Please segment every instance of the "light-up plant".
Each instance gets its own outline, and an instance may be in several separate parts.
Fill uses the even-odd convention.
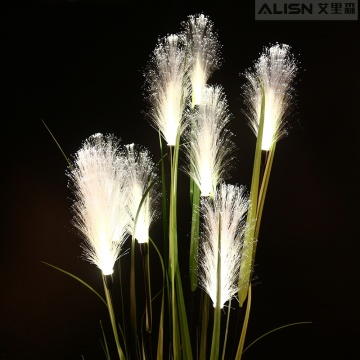
[[[226,346],[232,299],[236,298],[241,306],[247,305],[235,360],[242,357],[251,303],[251,280],[261,219],[276,143],[285,132],[285,117],[292,98],[292,82],[298,68],[288,45],[276,45],[266,48],[252,69],[245,72],[244,96],[247,106],[245,113],[257,137],[251,186],[249,196],[244,187],[224,183],[231,170],[233,145],[229,128],[230,115],[222,86],[206,84],[210,76],[220,63],[219,51],[220,46],[211,21],[204,14],[188,17],[181,33],[159,39],[145,74],[151,124],[159,132],[161,157],[157,167],[153,163],[148,151],[135,145],[121,145],[114,136],[94,135],[84,142],[69,169],[70,185],[74,193],[74,224],[84,239],[84,257],[99,267],[103,275],[106,301],[88,285],[103,301],[108,308],[119,359],[171,358],[176,359],[207,359],[230,358]],[[199,317],[199,336],[191,340],[187,306],[183,290],[179,253],[190,247],[178,244],[178,213],[177,209],[179,157],[182,152],[187,162],[181,168],[190,176],[190,204],[192,211],[189,270],[192,295],[199,296],[202,312]],[[123,299],[115,300],[112,296],[112,274],[128,236],[131,238],[129,272],[119,264],[121,293],[129,293],[129,310],[125,309]],[[158,247],[158,234],[151,240],[149,229],[157,209],[155,205],[158,195],[155,187],[162,178],[162,216],[164,229],[163,250]],[[145,300],[136,298],[136,246],[140,246],[144,267]],[[154,292],[151,286],[150,266],[157,258],[161,262],[163,287]],[[221,310],[227,306],[226,333],[221,337]],[[152,340],[144,335],[142,317],[136,315],[145,311],[145,332],[157,334],[155,347]],[[165,179],[166,158],[169,158],[170,182],[168,192]],[[130,289],[123,289],[121,280],[124,275],[130,274]],[[114,305],[121,308],[120,320],[115,318]],[[210,346],[207,340],[207,327],[213,328]],[[213,304],[214,320],[210,321],[210,298]],[[105,356],[110,359],[109,349],[105,346]],[[163,138],[168,146],[166,151],[163,147]],[[161,177],[156,174],[158,166],[161,170]],[[156,298],[161,298],[160,307]],[[261,166],[265,169],[261,176]]]

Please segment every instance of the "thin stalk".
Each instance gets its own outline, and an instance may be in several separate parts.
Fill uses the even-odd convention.
[[[101,320],[100,323],[100,324],[103,337],[104,344],[101,342],[105,355],[107,360],[111,360],[111,359],[108,347],[106,338],[102,324]]]
[[[115,340],[118,353],[120,360],[124,360],[126,359],[120,344],[118,335],[117,328],[114,311],[110,293],[106,285],[105,278],[106,277],[102,276],[104,289],[106,300],[108,307],[109,315]]]
[[[106,302],[102,296],[88,284],[84,281],[71,273],[67,271],[53,265],[49,263],[42,261],[41,261],[42,263],[51,267],[59,271],[60,271],[69,276],[80,282],[80,283],[84,285],[96,295],[98,296],[100,300],[104,303],[105,306],[108,306]]]
[[[170,147],[171,174],[170,195],[169,220],[169,263],[170,281],[174,283],[175,274],[177,267],[178,256],[177,241],[177,183],[178,165],[179,143],[179,134],[174,148]]]
[[[124,299],[122,283],[121,264],[121,257],[118,261],[118,267],[119,281],[120,297],[121,301],[122,319],[122,327],[123,331],[121,331],[120,325],[119,327],[123,338],[125,351],[127,357],[129,357],[129,355],[127,347],[127,326],[125,313]]]
[[[261,221],[265,200],[266,195],[269,181],[273,162],[276,146],[276,142],[274,142],[268,153],[264,175],[263,177],[259,194],[257,214],[257,218],[255,227],[254,234],[255,239],[258,239]],[[252,267],[254,266],[254,262],[256,253],[257,244],[255,242],[253,252],[253,263]]]
[[[161,174],[162,182],[161,180],[162,186],[162,217],[163,221],[164,243],[165,265],[166,266],[167,266],[168,246],[169,237],[168,239],[169,230],[168,227],[169,224],[168,219],[167,198],[166,184],[165,173],[165,165],[163,149],[162,142],[161,133],[159,130],[159,141],[160,145],[161,161]]]
[[[157,348],[157,360],[162,360],[163,358],[163,347],[164,327],[164,297],[165,277],[165,268],[163,260],[161,255],[157,247],[150,237],[150,241],[154,247],[159,257],[161,264],[162,268],[163,280],[162,299],[161,303],[161,307],[159,325],[158,343]]]
[[[190,285],[191,291],[195,291],[197,287],[198,283],[198,255],[199,233],[199,222],[200,224],[199,215],[200,191],[198,186],[190,175],[190,200],[192,208],[191,236],[190,242],[189,265],[189,271]],[[192,105],[191,110],[194,115],[197,110],[198,106],[193,103],[194,99],[192,99]],[[190,174],[193,173],[195,167],[191,160],[190,163]],[[193,152],[192,146],[189,151]],[[194,158],[191,154],[190,159]]]
[[[199,359],[201,360],[205,360],[206,359],[207,339],[207,331],[209,319],[209,313],[210,299],[206,292],[202,294],[204,294],[203,299],[202,308],[201,327],[200,348],[200,355]]]
[[[200,196],[200,190],[197,184],[194,181],[192,185],[193,186],[192,203],[192,212],[191,235],[190,244],[189,267],[191,291],[195,291],[197,287],[198,281],[198,258],[199,236],[199,226],[200,218],[199,214]]]
[[[243,349],[245,341],[246,333],[247,333],[247,329],[249,318],[251,306],[251,283],[249,286],[248,293],[247,304],[245,316],[242,330],[241,334],[238,348],[235,360],[241,360],[242,355],[243,353]]]
[[[226,349],[227,340],[228,334],[229,323],[230,319],[231,307],[231,300],[230,298],[228,309],[227,320],[226,324],[226,328],[224,340],[222,356],[222,360],[224,360],[225,359]]]
[[[251,186],[250,193],[250,204],[246,223],[247,231],[244,238],[244,247],[240,269],[238,288],[239,288],[238,295],[240,307],[242,306],[247,296],[249,286],[253,254],[253,246],[255,238],[254,239],[255,224],[257,213],[257,208],[259,187],[261,162],[261,148],[263,132],[264,122],[265,98],[263,85],[261,83],[262,98],[259,127],[257,139],[255,153]]]
[[[213,328],[212,343],[210,356],[210,360],[218,360],[219,356],[220,344],[220,336],[221,314],[221,309],[220,305],[221,299],[221,216],[220,214],[219,223],[218,245],[217,252],[218,252],[217,257],[217,291],[216,302],[214,312],[214,321]]]
[[[177,296],[178,314],[179,325],[180,329],[181,345],[184,354],[183,358],[187,360],[192,360],[192,353],[190,337],[187,319],[187,317],[184,299],[181,278],[180,274],[180,270],[176,271],[175,277],[176,291]]]
[[[310,321],[305,321],[307,322],[299,322],[287,324],[279,327],[267,332],[261,336],[259,337],[251,343],[243,350],[242,354],[243,354],[253,345],[258,341],[268,335],[276,331],[292,326],[306,324],[311,324],[314,322]]]
[[[149,262],[149,248],[148,243],[141,243],[143,244],[139,244],[143,262],[144,280],[146,300],[146,331],[151,334],[152,328],[152,312],[151,289],[150,269]]]
[[[65,159],[71,170],[73,170],[73,166],[60,145],[53,134],[52,133],[48,127],[43,119],[41,119],[42,122],[51,136],[54,141],[58,147]]]
[[[133,235],[131,239],[130,260],[130,289],[129,293],[130,297],[130,319],[131,337],[131,341],[133,344],[132,348],[135,349],[137,348],[137,326],[136,303],[136,295],[135,272],[135,245],[136,241]]]
[[[179,359],[181,351],[180,348],[180,339],[178,319],[176,297],[175,278],[175,274],[177,270],[177,228],[177,183],[178,161],[180,135],[178,131],[175,148],[170,147],[171,174],[170,195],[169,220],[169,267],[171,287],[171,311],[173,336],[173,352],[174,360]]]

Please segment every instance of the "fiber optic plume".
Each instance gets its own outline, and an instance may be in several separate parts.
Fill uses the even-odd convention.
[[[208,196],[214,193],[216,187],[224,178],[227,172],[231,167],[231,153],[235,147],[231,139],[232,133],[225,128],[229,122],[230,116],[225,96],[220,86],[210,86],[204,88],[201,103],[198,107],[196,112],[191,115],[190,120],[191,125],[185,133],[186,155],[190,161],[189,174],[200,189],[202,196]]]
[[[262,97],[261,84],[264,88],[265,100],[264,125],[262,147],[263,150],[269,150],[272,144],[278,141],[282,136],[286,135],[286,125],[285,118],[292,100],[293,90],[291,86],[293,80],[297,73],[298,68],[295,60],[290,51],[290,46],[283,44],[281,45],[277,44],[266,49],[255,63],[253,69],[245,72],[245,76],[248,82],[244,87],[244,95],[249,111],[246,115],[249,119],[250,126],[257,136],[260,118],[261,102]]]
[[[133,144],[126,145],[124,154],[125,158],[125,165],[129,178],[129,205],[128,207],[131,219],[129,232],[137,239],[139,243],[147,243],[149,239],[149,229],[152,221],[156,214],[154,206],[158,195],[154,189],[154,187],[152,187],[144,199],[140,209],[136,223],[136,228],[134,229],[134,224],[138,210],[144,195],[151,183],[156,177],[154,170],[154,165],[148,150],[139,147]]]
[[[151,105],[150,114],[154,127],[159,130],[169,146],[174,146],[178,132],[181,134],[185,128],[183,114],[188,97],[190,85],[186,75],[188,68],[188,63],[186,60],[185,48],[182,39],[177,35],[171,35],[159,40],[151,58],[148,70],[145,75],[147,84],[148,98]]]
[[[201,251],[199,259],[200,269],[200,281],[204,289],[212,299],[214,307],[216,306],[217,292],[217,272],[218,256],[220,256],[221,262],[220,286],[221,296],[221,300],[220,307],[222,308],[226,301],[230,300],[238,291],[238,279],[240,266],[242,259],[243,238],[246,231],[245,218],[249,203],[246,195],[244,193],[246,188],[231,185],[221,184],[215,193],[213,201],[209,198],[202,198],[201,209],[204,222],[201,240]],[[218,246],[219,241],[220,236],[220,247]]]
[[[221,45],[218,40],[217,35],[213,30],[213,22],[206,16],[202,14],[194,16],[194,15],[189,16],[187,21],[183,22],[182,25],[184,29],[184,36],[186,39],[189,56],[191,63],[189,74],[189,76],[192,88],[192,107],[201,103],[202,96],[201,93],[213,71],[219,68],[221,63],[220,50]]]
[[[86,140],[81,148],[75,155],[75,159],[72,170],[68,174],[70,181],[70,186],[74,193],[75,199],[73,206],[74,215],[73,224],[79,230],[84,241],[82,245],[84,259],[96,265],[106,275],[112,274],[114,264],[119,256],[121,248],[127,236],[126,231],[129,218],[126,210],[128,178],[123,162],[118,159],[118,140],[110,135],[95,134]]]

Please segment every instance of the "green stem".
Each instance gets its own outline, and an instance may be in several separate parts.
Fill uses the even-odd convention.
[[[219,356],[220,348],[220,343],[219,345],[220,339],[220,335],[221,315],[221,309],[219,305],[217,304],[214,309],[214,323],[213,328],[212,343],[210,356],[210,360],[218,360]]]
[[[144,279],[145,290],[146,300],[146,331],[149,333],[153,332],[152,331],[152,312],[151,289],[150,269],[149,260],[149,247],[148,243],[141,243],[140,246],[141,253],[143,261]]]
[[[124,298],[122,282],[121,262],[121,257],[118,261],[118,267],[119,281],[120,297],[121,301],[122,321],[122,334],[124,345],[124,349],[127,357],[129,357],[129,355],[127,345],[127,337],[128,339],[127,329],[126,314],[125,309]]]
[[[256,145],[254,162],[250,194],[250,204],[248,213],[246,226],[247,230],[244,240],[242,259],[240,268],[238,288],[239,288],[238,292],[239,304],[242,306],[247,296],[249,286],[253,254],[254,235],[257,210],[258,195],[260,178],[261,158],[261,148],[264,123],[265,99],[264,89],[261,82],[262,98],[259,127]]]
[[[180,349],[180,340],[178,320],[176,297],[175,278],[175,273],[177,270],[177,209],[176,205],[177,201],[177,182],[178,160],[180,134],[178,133],[174,149],[170,146],[171,173],[170,196],[169,219],[169,267],[171,287],[171,307],[173,347],[173,352],[174,360],[179,359],[181,350]]]
[[[162,269],[163,279],[163,287],[161,291],[162,293],[161,309],[160,313],[159,328],[158,340],[157,353],[157,360],[162,360],[163,358],[163,348],[164,328],[164,297],[165,277],[165,268],[163,260],[159,250],[151,238],[149,239],[157,253],[159,257]]]
[[[229,323],[230,319],[231,307],[231,300],[230,298],[228,309],[227,320],[226,325],[226,329],[224,338],[223,351],[222,356],[222,360],[226,359],[225,358],[226,350],[226,346],[228,334]]]
[[[221,216],[220,214],[219,223],[218,243],[217,250],[217,285],[216,302],[214,312],[214,323],[213,328],[212,343],[210,356],[210,360],[218,360],[219,356],[220,346],[220,336],[221,314],[221,309],[220,305],[221,299]]]
[[[209,313],[210,299],[206,292],[204,295],[202,306],[201,330],[200,347],[200,354],[199,359],[201,360],[205,360],[206,358],[207,338],[207,331],[209,319]]]
[[[190,249],[189,266],[191,291],[195,291],[197,287],[198,281],[198,257],[199,235],[199,220],[200,190],[197,184],[193,181],[192,208],[192,217],[191,230]]]
[[[181,343],[181,347],[184,354],[183,358],[187,360],[192,360],[192,353],[190,337],[188,325],[185,305],[183,293],[180,272],[179,268],[175,275],[175,280],[177,300],[178,312],[178,317],[180,333]]]
[[[129,293],[130,297],[130,318],[131,338],[132,348],[136,353],[137,345],[137,327],[136,304],[136,295],[135,272],[135,239],[133,235],[131,239],[130,262],[130,289]]]
[[[248,294],[246,311],[243,325],[241,334],[238,348],[235,360],[241,360],[242,355],[243,353],[243,349],[245,341],[246,334],[247,332],[247,328],[249,320],[251,305],[251,285],[250,283],[248,290]]]
[[[168,258],[167,259],[168,253],[168,244],[169,240],[168,236],[169,232],[168,225],[169,225],[168,220],[167,198],[166,184],[165,173],[165,165],[163,149],[162,142],[161,133],[159,130],[159,141],[160,145],[161,161],[161,173],[162,183],[161,181],[162,187],[162,217],[163,221],[164,243],[165,265],[166,266],[167,266]]]
[[[117,349],[120,360],[125,360],[125,357],[120,344],[118,335],[117,328],[114,311],[110,293],[106,285],[105,279],[102,275],[103,280],[103,284],[105,293],[106,300],[108,307],[110,319],[116,344]]]
[[[274,142],[269,151],[267,158],[266,165],[263,177],[259,194],[256,222],[254,233],[254,239],[258,239],[263,210],[269,181],[273,162],[276,146],[276,142]],[[253,251],[252,264],[253,269],[256,254],[257,242],[255,242]]]

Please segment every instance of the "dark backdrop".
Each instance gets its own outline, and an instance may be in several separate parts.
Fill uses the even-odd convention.
[[[260,341],[244,355],[244,359],[359,359],[358,342],[358,295],[359,255],[358,212],[359,159],[358,155],[359,29],[357,21],[279,22],[254,22],[253,2],[228,5],[225,1],[211,6],[206,1],[189,4],[179,1],[135,3],[131,1],[53,1],[1,3],[1,34],[2,142],[2,234],[0,244],[1,294],[0,307],[0,359],[82,359],[102,359],[100,320],[108,327],[107,313],[100,301],[78,282],[40,263],[46,261],[76,274],[101,292],[102,288],[100,274],[96,267],[81,260],[80,240],[71,230],[70,195],[65,174],[67,164],[41,121],[44,120],[68,155],[75,154],[84,139],[96,132],[112,133],[121,138],[124,144],[135,142],[150,148],[155,160],[159,159],[158,135],[145,118],[147,105],[143,98],[143,71],[159,36],[177,32],[188,15],[203,12],[214,22],[222,45],[223,65],[209,81],[223,85],[233,116],[231,130],[236,136],[238,164],[229,182],[250,185],[255,139],[242,113],[241,87],[245,80],[239,74],[252,65],[264,46],[277,42],[289,44],[301,64],[296,83],[297,100],[289,136],[278,143],[262,224],[254,276],[253,299],[247,342],[278,326],[299,321],[313,321],[313,325],[302,325],[279,331]],[[186,257],[188,238],[188,216],[181,217],[181,249]],[[180,213],[185,214],[188,209],[188,194],[184,184],[180,191]],[[161,224],[155,224],[152,237],[161,239]],[[236,340],[238,335],[232,327],[229,337]],[[186,176],[181,173],[180,182],[187,183]],[[161,288],[155,281],[154,293]],[[186,270],[186,259],[181,267]]]

